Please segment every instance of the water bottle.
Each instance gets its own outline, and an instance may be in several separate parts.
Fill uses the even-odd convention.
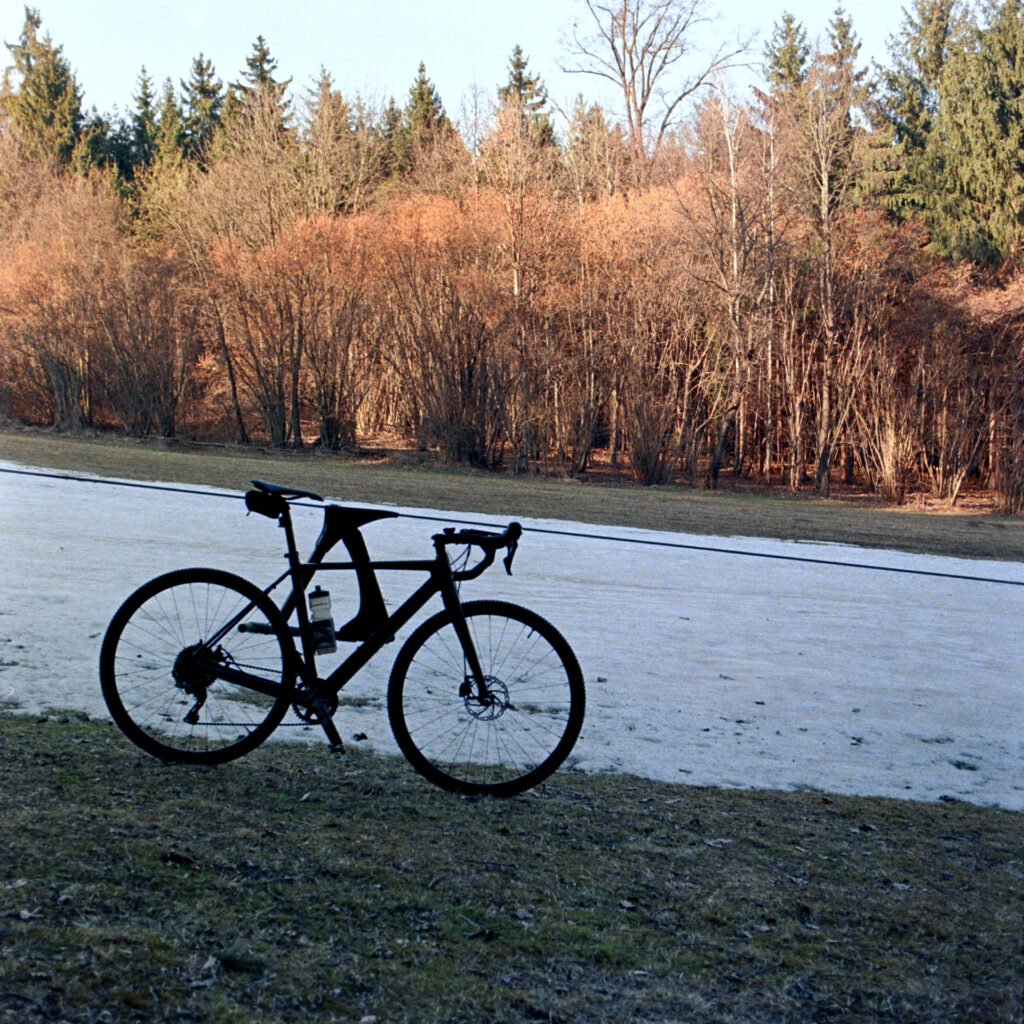
[[[319,586],[308,596],[315,654],[327,654],[335,652],[337,648],[334,623],[331,611],[331,601],[329,593],[323,590]]]

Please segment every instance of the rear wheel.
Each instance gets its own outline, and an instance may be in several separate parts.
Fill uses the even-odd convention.
[[[412,765],[429,780],[449,790],[506,796],[518,793],[544,780],[562,764],[579,736],[584,714],[585,695],[581,671],[570,646],[552,625],[536,613],[503,601],[466,602],[462,609],[485,676],[486,693],[478,692],[449,612],[443,610],[416,629],[399,652],[388,686],[388,715],[398,745]]]
[[[114,721],[139,747],[164,760],[211,764],[231,760],[255,748],[275,730],[293,700],[296,656],[289,630],[275,604],[257,587],[234,574],[212,569],[186,569],[165,574],[144,585],[126,600],[110,622],[100,652],[100,676],[103,695]]]

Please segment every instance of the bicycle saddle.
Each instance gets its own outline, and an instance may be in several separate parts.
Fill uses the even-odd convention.
[[[313,492],[297,489],[253,479],[251,483],[259,490],[269,494],[277,495],[287,500],[294,498],[306,497],[320,502],[324,501],[323,497]]]

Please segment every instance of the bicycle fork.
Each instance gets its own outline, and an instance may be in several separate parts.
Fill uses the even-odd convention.
[[[492,702],[492,695],[464,613],[455,582],[449,578],[442,582],[441,590],[444,603],[452,618],[452,624],[463,651],[468,670],[459,689],[459,696],[468,702],[474,701],[482,707],[488,707]]]

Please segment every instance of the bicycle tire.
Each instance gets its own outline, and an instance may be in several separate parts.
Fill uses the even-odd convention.
[[[449,612],[439,612],[420,625],[405,642],[396,659],[388,684],[388,712],[393,734],[402,753],[420,774],[448,791],[509,797],[542,782],[564,762],[580,733],[584,716],[585,690],[581,671],[572,649],[555,627],[533,611],[502,601],[482,600],[464,603],[463,611],[486,678],[498,700],[485,707],[469,691],[469,670]]]
[[[102,642],[99,666],[102,693],[113,720],[135,744],[161,760],[201,764],[223,763],[251,751],[273,732],[294,699],[297,654],[287,626],[276,604],[252,583],[231,573],[214,569],[190,568],[167,573],[148,582],[127,598],[113,617]],[[234,626],[218,641],[215,651],[203,650],[203,665],[194,659],[202,644],[243,611],[248,632]],[[244,679],[229,681],[217,677],[217,667],[249,676],[265,693],[246,685]]]

